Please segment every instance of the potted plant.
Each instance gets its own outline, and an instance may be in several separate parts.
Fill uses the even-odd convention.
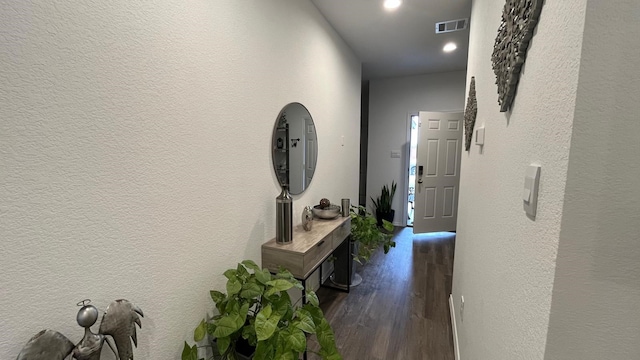
[[[382,189],[381,193],[382,194],[375,199],[371,198],[374,208],[378,225],[379,226],[383,225],[382,219],[386,220],[390,222],[393,222],[395,211],[391,208],[397,185],[393,180],[390,188],[385,184]]]
[[[306,291],[307,304],[300,306],[293,305],[287,290],[294,288],[304,290],[303,286],[289,271],[281,269],[274,276],[266,269],[261,269],[252,260],[245,260],[238,264],[237,268],[225,271],[223,276],[227,277],[226,293],[214,290],[210,293],[219,314],[207,321],[203,319],[194,331],[194,341],[199,342],[208,334],[214,341],[213,349],[218,359],[230,360],[243,359],[265,360],[280,359],[298,359],[301,353],[307,350],[307,334],[315,334],[320,346],[319,354],[324,360],[342,360],[337,350],[333,332],[320,308],[318,299],[313,291]],[[197,345],[190,346],[185,342],[181,360],[199,360],[197,353]],[[243,351],[242,346],[250,347],[249,354]]]
[[[381,231],[377,224],[377,219],[362,206],[352,206],[350,214],[351,218],[351,232],[352,238],[357,245],[358,251],[354,253],[354,260],[361,264],[368,261],[373,253],[382,246],[385,254],[393,247],[397,244],[392,240],[392,234],[394,227],[390,221],[382,218],[382,227],[386,232]]]
[[[351,235],[350,242],[351,256],[347,255],[348,259],[340,260],[341,261],[353,261],[349,266],[341,266],[335,267],[332,279],[335,285],[346,288],[359,285],[362,281],[362,277],[356,273],[356,268],[357,264],[361,265],[369,261],[374,252],[382,246],[385,254],[393,247],[395,247],[395,242],[391,240],[394,227],[389,221],[383,219],[383,228],[377,227],[377,220],[362,206],[351,206],[350,212],[351,222]],[[384,233],[381,229],[385,229]]]

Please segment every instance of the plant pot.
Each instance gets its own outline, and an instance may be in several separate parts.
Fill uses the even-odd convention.
[[[388,221],[392,223],[395,215],[395,210],[391,209],[389,213],[383,213],[377,210],[376,211],[376,216],[377,222],[379,227],[382,227],[383,223],[383,219]]]
[[[236,359],[241,360],[249,360],[253,359],[255,348],[249,345],[249,343],[245,339],[241,338],[237,341],[236,348]],[[221,360],[223,356],[219,353],[216,338],[211,340],[213,355],[213,360]],[[246,354],[249,353],[249,355]]]
[[[348,291],[350,287],[358,286],[362,281],[362,277],[356,273],[356,267],[358,263],[353,258],[358,252],[358,242],[351,239],[349,241],[344,243],[338,248],[334,254],[337,253],[335,263],[334,274],[330,277],[333,284]]]
[[[359,243],[356,241],[352,241],[351,243],[353,255],[352,254],[351,259],[351,263],[350,272],[351,270],[350,286],[353,287],[360,285],[362,282],[362,277],[358,274],[356,270],[357,270],[358,263],[354,258],[353,260],[353,256],[354,255],[358,254]]]

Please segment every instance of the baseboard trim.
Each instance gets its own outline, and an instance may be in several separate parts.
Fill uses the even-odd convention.
[[[460,360],[460,354],[458,340],[458,335],[455,314],[456,314],[455,309],[454,302],[452,294],[449,295],[450,316],[451,320],[452,332],[454,351],[455,360]]]

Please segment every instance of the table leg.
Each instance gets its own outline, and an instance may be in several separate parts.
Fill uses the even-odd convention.
[[[301,280],[303,288],[302,291],[302,303],[304,306],[307,302],[306,293],[306,279]]]

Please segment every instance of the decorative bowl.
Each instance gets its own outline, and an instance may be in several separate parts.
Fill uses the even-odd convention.
[[[340,206],[331,204],[329,207],[322,209],[319,205],[315,205],[312,209],[312,211],[315,217],[322,219],[327,219],[325,220],[333,219],[340,215]]]

